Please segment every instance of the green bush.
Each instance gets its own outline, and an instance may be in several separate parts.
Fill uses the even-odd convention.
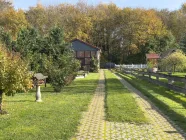
[[[92,58],[90,64],[90,71],[93,72],[98,72],[99,70],[98,64],[98,60],[93,57]]]

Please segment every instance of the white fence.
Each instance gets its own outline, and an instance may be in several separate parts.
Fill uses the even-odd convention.
[[[121,68],[134,69],[143,69],[147,68],[147,64],[131,64],[127,65],[115,65],[116,68]]]

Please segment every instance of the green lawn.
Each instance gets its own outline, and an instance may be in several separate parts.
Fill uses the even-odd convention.
[[[182,72],[175,72],[171,74],[174,76],[183,77],[185,77],[186,75],[186,73]],[[161,72],[159,73],[167,74],[168,76],[168,72]]]
[[[97,85],[99,74],[91,73],[84,79],[78,79],[73,82],[70,86],[64,88],[64,90],[60,93],[54,93],[51,87],[43,88],[41,90],[43,103],[35,103],[35,92],[28,93],[22,94],[16,94],[15,97],[6,97],[4,101],[4,106],[9,113],[9,115],[0,115],[0,140],[50,140],[61,139],[66,140],[73,136],[77,130],[77,127],[82,114],[82,111],[86,110],[89,103],[92,97]]]
[[[106,108],[106,118],[108,121],[121,122],[128,122],[143,123],[147,122],[147,120],[144,115],[144,114],[137,104],[134,98],[130,92],[125,88],[124,87],[120,81],[118,80],[114,74],[107,70],[105,70],[106,82],[106,95],[107,95],[105,100],[106,104],[105,106]]]
[[[155,85],[147,81],[139,79],[135,77],[128,74],[123,74],[119,73],[120,76],[122,77],[138,89],[155,104],[159,109],[178,125],[186,132],[186,96],[172,91],[160,86]]]
[[[185,87],[185,83],[184,82],[180,82],[176,81],[171,85],[173,85],[181,87]],[[166,83],[168,83],[168,79],[164,78],[159,78],[160,81]],[[157,78],[155,76],[151,76],[151,78],[155,80]]]

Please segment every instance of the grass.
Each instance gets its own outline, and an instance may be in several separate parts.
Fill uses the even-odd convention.
[[[147,120],[144,115],[144,114],[137,104],[133,96],[128,89],[124,88],[124,87],[120,81],[118,80],[114,74],[107,70],[105,70],[106,80],[106,91],[107,95],[105,100],[106,102],[106,118],[108,121],[121,122],[130,122],[139,123],[143,123],[147,122]]]
[[[120,73],[118,74],[130,83],[136,88],[139,90],[155,104],[160,110],[179,126],[186,132],[186,99],[185,95],[183,95],[179,94],[161,86],[157,86],[147,81],[139,79],[133,76],[126,74],[122,74]]]
[[[185,87],[185,83],[183,82],[182,82],[175,81],[171,84],[177,86],[184,88]],[[166,83],[168,83],[168,79],[164,78],[159,78],[160,81]],[[151,78],[155,80],[157,78],[155,76],[151,76]]]
[[[82,111],[86,110],[96,88],[98,80],[98,74],[94,74],[90,73],[85,79],[77,79],[70,85],[64,88],[64,90],[60,93],[54,93],[52,88],[49,86],[41,89],[43,103],[35,103],[35,92],[26,93],[22,94],[16,94],[15,97],[6,97],[4,101],[4,106],[9,113],[9,115],[4,115],[0,116],[0,139],[5,140],[49,140],[61,139],[64,140],[70,139],[74,135],[77,130],[78,125],[82,115]]]
[[[183,77],[185,77],[186,75],[186,73],[182,72],[175,72],[171,74],[174,76]],[[168,72],[162,72],[160,73],[167,74],[168,76]]]

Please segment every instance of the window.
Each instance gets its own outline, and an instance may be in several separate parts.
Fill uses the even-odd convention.
[[[90,57],[90,51],[85,51],[85,57]]]
[[[85,64],[91,65],[90,64],[91,59],[89,58],[85,58]]]
[[[96,57],[96,51],[91,51],[91,57]]]
[[[84,57],[84,51],[77,51],[77,57],[80,58]]]

